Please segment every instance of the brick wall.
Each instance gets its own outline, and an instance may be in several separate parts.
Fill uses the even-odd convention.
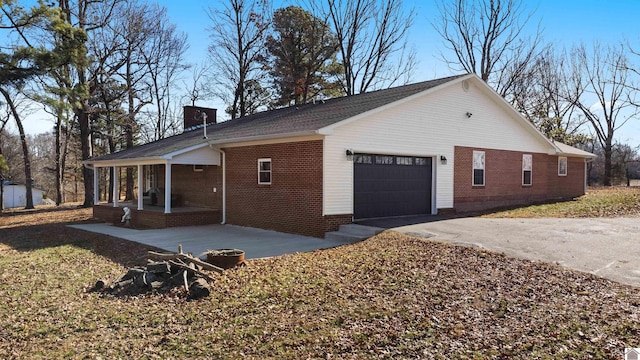
[[[213,224],[218,224],[221,220],[221,215],[219,210],[207,209],[197,210],[186,212],[178,212],[167,214],[162,213],[164,212],[146,210],[140,211],[131,208],[131,218],[130,223],[131,227],[143,229],[148,228],[152,228],[156,229],[169,227],[190,226]],[[102,220],[108,223],[121,224],[121,218],[123,215],[123,207],[114,207],[107,205],[98,205],[93,207],[93,213],[95,218]]]
[[[351,222],[351,214],[345,215],[322,217],[323,176],[323,140],[309,141],[251,146],[224,149],[226,153],[227,183],[227,223],[319,237],[323,237],[325,232],[336,230],[338,225]],[[258,158],[272,158],[272,185],[259,185],[257,180]]]
[[[352,214],[322,216],[323,174],[323,140],[251,146],[224,149],[226,153],[227,214],[226,223],[318,237],[323,237],[326,232],[338,230],[339,225],[352,223]],[[193,211],[186,213],[176,212],[169,214],[158,212],[132,210],[131,222],[134,227],[149,228],[158,228],[216,223],[221,220],[222,186],[222,168],[217,166],[205,166],[203,172],[194,172],[192,165],[172,165],[172,195],[177,196],[178,201],[173,206],[203,207],[203,212]],[[272,158],[272,185],[259,185],[257,181],[258,158]],[[106,206],[95,206],[93,216],[109,222],[119,223],[123,209]],[[158,166],[159,205],[164,204],[164,166]]]
[[[221,166],[208,165],[203,167],[203,171],[197,172],[193,170],[193,165],[172,165],[172,196],[177,195],[178,204],[172,204],[172,206],[202,207],[216,209],[220,209],[222,189]]]
[[[457,212],[473,211],[541,202],[559,199],[567,199],[582,195],[584,191],[584,160],[580,158],[568,158],[568,176],[562,177],[557,175],[557,157],[544,154],[463,147],[455,147],[454,176],[454,207]],[[472,158],[473,150],[485,151],[485,186],[472,186]],[[533,158],[532,179],[532,186],[522,186],[522,154],[531,154]]]

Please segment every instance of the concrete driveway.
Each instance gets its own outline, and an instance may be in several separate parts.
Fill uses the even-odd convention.
[[[337,241],[329,241],[322,239],[253,228],[230,225],[213,225],[141,230],[119,227],[104,223],[93,224],[70,225],[70,227],[96,233],[108,235],[157,247],[168,251],[177,252],[179,244],[183,245],[183,251],[201,257],[209,250],[220,249],[239,249],[244,250],[246,259],[270,257],[299,252],[304,252],[333,247],[345,244]]]
[[[375,225],[436,240],[480,247],[518,257],[555,263],[570,268],[590,273],[633,286],[640,287],[640,218],[600,218],[578,219],[554,218],[528,219],[496,219],[472,218],[439,219],[433,218],[428,222],[409,221],[412,225],[372,223],[366,225]]]

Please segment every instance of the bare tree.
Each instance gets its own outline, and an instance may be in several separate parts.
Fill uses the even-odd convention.
[[[169,22],[164,7],[158,15],[158,21],[154,23],[153,33],[144,45],[142,54],[148,73],[148,77],[155,107],[154,121],[151,121],[154,135],[151,140],[162,139],[172,132],[177,131],[177,125],[171,107],[171,92],[175,87],[174,83],[189,66],[185,62],[184,56],[188,46],[186,33],[178,32],[175,25]]]
[[[5,116],[0,117],[0,216],[2,215],[2,211],[4,208],[4,182],[6,179],[6,174],[9,169],[9,166],[4,156],[3,151],[3,143],[2,138],[4,134],[6,126],[10,118],[9,113]]]
[[[126,102],[126,114],[123,118],[122,124],[125,140],[125,148],[132,148],[135,144],[135,137],[139,130],[136,117],[143,107],[152,103],[152,95],[151,84],[146,81],[149,69],[144,56],[145,46],[160,23],[163,11],[156,5],[125,3],[119,9],[120,16],[115,18],[113,32],[119,36],[124,49],[119,54],[122,59],[122,66],[116,74],[123,80]],[[132,200],[134,186],[133,169],[127,166],[126,170],[125,193],[125,200]]]
[[[461,0],[447,1],[443,0],[438,4],[439,14],[438,19],[432,25],[442,38],[449,54],[441,54],[442,59],[454,70],[477,74],[503,96],[509,100],[514,83],[525,74],[539,52],[540,42],[540,29],[532,36],[526,37],[523,33],[526,25],[531,21],[533,14],[525,12],[522,0]]]
[[[103,65],[107,59],[106,54],[101,54],[95,51],[91,52],[85,47],[77,49],[77,57],[70,67],[71,77],[74,82],[69,89],[68,94],[70,103],[74,104],[74,111],[78,126],[82,160],[86,160],[93,156],[92,131],[92,121],[94,117],[94,110],[90,102],[91,95],[95,90],[95,73],[90,69],[104,69]],[[58,5],[62,13],[64,22],[80,32],[89,34],[89,38],[98,29],[105,27],[111,21],[116,5],[123,0],[107,0],[103,1],[85,0],[58,0]],[[84,201],[83,206],[88,207],[93,205],[93,170],[83,167],[82,171],[84,187]],[[90,67],[89,60],[92,56],[92,66]]]
[[[2,104],[2,116],[0,119],[0,150],[7,166],[1,173],[3,179],[18,182],[24,182],[24,164],[22,150],[19,136],[8,131],[6,127],[12,119],[11,111],[7,104]]]
[[[630,119],[637,115],[638,109],[634,106],[635,100],[635,91],[631,85],[630,73],[626,51],[622,45],[603,46],[596,42],[590,50],[583,44],[574,48],[571,55],[572,60],[572,73],[569,79],[570,91],[567,95],[567,100],[581,112],[591,126],[596,138],[604,150],[604,168],[603,185],[610,186],[612,175],[612,157],[615,132]]]
[[[31,167],[31,159],[27,139],[22,122],[21,114],[16,105],[14,98],[4,87],[0,87],[0,94],[2,94],[12,114],[19,132],[21,145],[23,154],[26,195],[26,204],[25,209],[33,209],[34,207],[32,192],[33,181]]]
[[[271,12],[271,0],[228,0],[222,9],[210,8],[208,14],[213,24],[208,28],[212,39],[209,51],[214,69],[214,94],[229,105],[229,113],[232,119],[248,115],[247,98],[249,94],[245,88],[245,84],[252,82],[261,82],[266,73],[262,68],[262,63],[265,56],[264,42]]]
[[[638,152],[640,150],[640,146],[632,147],[631,145],[622,143],[615,143],[613,146],[613,156],[612,165],[613,169],[612,174],[612,178],[617,180],[618,183],[625,183],[628,188],[631,184],[631,178],[635,175],[631,174],[638,168],[638,164],[640,164],[640,158]]]
[[[166,9],[155,4],[113,0],[111,10],[119,16],[112,16],[91,30],[87,44],[92,60],[87,69],[85,77],[89,78],[88,96],[88,104],[92,120],[90,132],[94,135],[94,140],[100,137],[107,140],[101,143],[109,153],[136,146],[142,125],[138,115],[155,102],[157,106],[157,129],[158,139],[165,134],[160,128],[164,126],[163,115],[169,105],[167,97],[171,86],[178,72],[185,68],[182,59],[186,46],[186,35],[177,33],[167,17]],[[126,200],[133,199],[133,168],[127,168],[126,189]],[[81,139],[83,134],[81,125]]]
[[[2,153],[2,149],[0,146],[0,216],[2,215],[2,211],[4,208],[4,173],[7,169],[8,171],[8,166],[4,157]]]
[[[406,10],[402,0],[328,0],[319,2],[310,0],[306,2],[312,13],[319,18],[327,20],[336,36],[339,44],[340,61],[343,67],[342,81],[344,91],[348,96],[369,91],[392,86],[400,82],[407,83],[416,64],[415,51],[408,46],[407,35],[413,23],[415,16],[414,9]]]
[[[547,46],[528,68],[525,72],[513,80],[513,85],[511,89],[512,97],[512,105],[550,139],[568,144],[573,146],[586,143],[588,139],[583,126],[586,122],[580,111],[570,102],[565,99],[568,91],[569,75],[571,70],[566,51],[559,52],[550,46]]]
[[[191,77],[189,81],[183,81],[183,86],[182,88],[186,93],[181,100],[182,103],[190,103],[193,107],[198,100],[203,100],[209,98],[213,92],[218,92],[218,90],[213,90],[209,84],[209,73],[214,70],[212,65],[205,61],[199,64],[192,65],[190,73]],[[225,94],[221,93],[215,96],[221,97]],[[245,88],[246,84],[244,84]]]
[[[12,0],[0,2],[0,29],[9,30],[8,34],[10,45],[0,49],[0,91],[18,128],[23,156],[26,194],[26,209],[33,209],[31,158],[30,158],[28,142],[24,129],[22,119],[23,114],[18,107],[17,100],[26,82],[41,74],[66,63],[69,58],[68,50],[72,49],[72,41],[57,42],[52,46],[48,47],[34,46],[29,36],[30,30],[52,27],[56,33],[66,31],[65,27],[55,27],[56,14],[42,3],[28,11]]]

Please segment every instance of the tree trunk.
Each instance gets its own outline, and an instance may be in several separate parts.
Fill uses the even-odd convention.
[[[65,177],[66,162],[69,151],[68,146],[69,148],[69,140],[71,137],[71,131],[70,126],[66,126],[64,134],[64,143],[61,154],[60,163],[61,168],[60,173],[61,185],[60,183],[61,191],[61,203],[65,203],[66,199],[64,191],[64,184],[63,184]]]
[[[0,168],[0,217],[2,214],[2,210],[4,210],[4,187],[3,183],[5,179],[3,174],[2,173],[2,168]],[[0,146],[0,158],[2,158],[2,146]],[[1,133],[4,127],[4,126],[1,129],[0,127],[0,131]]]
[[[56,176],[55,180],[56,192],[56,205],[59,206],[62,202],[62,166],[61,156],[62,158],[61,149],[61,141],[62,119],[62,111],[58,107],[57,114],[55,133],[55,160]],[[62,98],[61,101],[62,104]]]
[[[4,177],[2,174],[2,169],[0,169],[0,217],[2,214],[2,210],[4,210],[4,187],[3,183],[4,181]],[[2,148],[0,145],[0,159],[2,156]]]
[[[16,123],[19,132],[23,154],[25,177],[26,199],[26,204],[25,209],[34,209],[32,190],[32,185],[33,179],[32,179],[30,159],[29,150],[23,125],[15,105],[8,92],[4,89],[0,88],[0,91],[5,98],[6,101],[9,106]]]
[[[604,152],[604,167],[603,186],[611,186],[612,161],[612,144],[611,146],[612,140],[608,138],[605,143]]]
[[[126,144],[127,149],[134,147],[134,140],[133,136],[135,117],[135,94],[132,71],[131,69],[132,65],[129,60],[127,62],[126,74],[127,78],[128,112],[125,128]],[[133,169],[127,166],[126,172],[125,200],[129,201],[133,200]],[[131,53],[130,51],[127,59],[131,59]]]
[[[90,117],[88,111],[84,110],[89,106],[85,104],[82,109],[79,110],[77,115],[80,129],[81,154],[83,162],[91,157],[91,144],[90,121]],[[84,200],[83,207],[91,207],[93,204],[93,170],[87,167],[83,166],[82,170],[84,187]]]
[[[133,172],[133,168],[127,166],[126,171],[125,200],[129,201],[133,200],[133,191],[134,185]],[[125,131],[126,133],[126,148],[128,149],[134,147],[133,134],[133,120],[134,115],[132,112],[128,117]]]
[[[625,163],[625,167],[626,185],[628,187],[630,187],[630,174],[629,167],[627,163]]]

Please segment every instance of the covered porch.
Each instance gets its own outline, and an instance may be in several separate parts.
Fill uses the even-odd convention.
[[[205,143],[153,158],[124,159],[96,161],[91,164],[94,174],[94,217],[110,223],[119,224],[124,214],[124,206],[131,210],[130,226],[137,228],[161,228],[212,224],[224,222],[224,154],[221,150],[215,149]],[[122,200],[123,169],[132,169],[134,184],[132,193],[127,200]],[[100,198],[100,188],[105,189],[104,174],[108,174],[112,184],[107,187],[111,193],[109,198]]]

